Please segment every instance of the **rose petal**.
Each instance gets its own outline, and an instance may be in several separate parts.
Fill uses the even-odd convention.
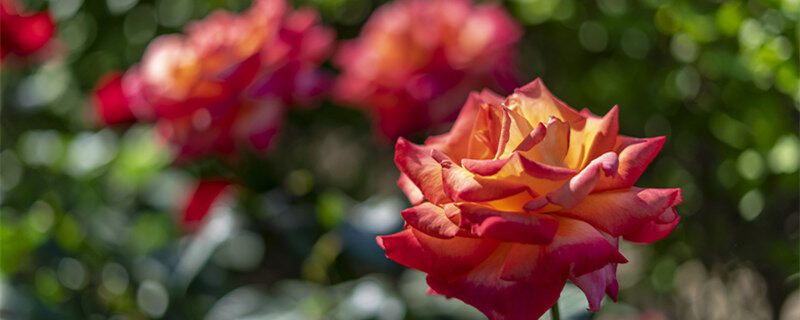
[[[516,111],[504,107],[502,109],[503,115],[503,119],[500,143],[494,158],[496,159],[508,157],[522,142],[532,134],[534,129],[530,123]]]
[[[558,299],[565,283],[565,279],[553,279],[553,281],[539,283],[508,281],[504,280],[500,276],[507,250],[498,250],[476,268],[463,277],[448,281],[432,275],[428,275],[427,282],[433,292],[443,295],[449,298],[457,298],[475,307],[486,315],[489,320],[520,320],[537,319],[547,311]]]
[[[551,244],[542,245],[530,244],[513,244],[503,267],[502,278],[508,280],[538,282],[565,278],[569,276],[579,276],[598,269],[610,263],[624,263],[628,261],[618,252],[617,248],[608,241],[603,234],[587,223],[574,219],[558,217],[559,226]]]
[[[613,301],[617,301],[617,296],[619,288],[616,276],[616,264],[609,264],[599,269],[577,277],[571,276],[569,279],[584,292],[589,303],[589,311],[599,311],[600,306],[604,296],[608,294]]]
[[[565,158],[566,165],[573,168],[583,168],[594,159],[607,152],[612,151],[617,141],[619,111],[616,105],[602,118],[588,118],[582,128],[573,126],[571,132],[570,138],[571,146]]]
[[[626,240],[631,242],[648,244],[662,239],[671,233],[677,225],[680,219],[675,212],[676,219],[669,223],[659,223],[655,221],[651,221],[632,233],[626,234],[622,237]],[[668,208],[667,210],[674,211],[674,208]]]
[[[618,137],[614,151],[619,154],[619,165],[618,174],[613,177],[601,177],[596,187],[596,191],[610,190],[614,189],[631,187],[655,157],[661,149],[665,142],[665,137],[647,138],[643,139],[624,137]]]
[[[571,145],[570,134],[571,131],[569,123],[560,120],[552,116],[545,125],[546,133],[541,142],[529,149],[521,153],[531,160],[554,166],[562,167],[566,166],[564,161]]]
[[[400,213],[408,225],[428,235],[439,238],[446,239],[452,238],[459,232],[459,227],[448,218],[443,208],[427,202],[405,210]]]
[[[424,200],[424,196],[418,187],[412,182],[408,176],[403,173],[401,173],[399,178],[397,182],[398,185],[405,194],[409,200],[414,206],[420,203]]]
[[[558,221],[552,216],[540,214],[531,214],[523,212],[508,212],[496,210],[492,208],[470,203],[456,204],[461,211],[461,228],[468,228],[474,235],[484,238],[488,238],[506,242],[531,243],[543,244],[551,242],[558,227]]]
[[[467,156],[467,151],[468,142],[471,136],[470,134],[479,110],[480,105],[484,103],[479,92],[471,92],[466,103],[462,108],[457,119],[449,132],[438,136],[434,136],[430,137],[425,141],[425,145],[440,150],[451,157],[458,160]]]
[[[602,171],[607,176],[615,175],[618,165],[618,159],[616,153],[612,152],[608,152],[595,159],[579,173],[571,179],[559,189],[547,195],[547,198],[551,203],[559,205],[567,209],[574,207],[579,203],[592,191],[599,180]]]
[[[408,267],[423,271],[446,281],[460,277],[474,268],[485,260],[498,246],[498,242],[488,239],[457,237],[449,239],[438,239],[411,228],[392,235],[377,237],[377,242],[386,252],[386,257]]]
[[[523,152],[528,151],[543,140],[546,135],[546,126],[542,123],[538,123],[538,124],[517,146],[513,151]]]
[[[553,95],[544,85],[541,79],[537,78],[532,82],[525,86],[516,90],[514,94],[507,99],[506,103],[510,109],[519,111],[530,123],[547,123],[552,115],[571,124],[577,124],[581,123],[585,120],[580,114]]]
[[[587,196],[573,208],[559,212],[557,214],[583,220],[604,231],[614,236],[618,236],[633,232],[649,222],[660,218],[662,223],[668,223],[673,221],[676,217],[668,214],[661,217],[663,213],[671,213],[665,209],[676,206],[681,203],[680,189],[652,189],[631,188],[627,189],[593,193]]]
[[[452,201],[472,201],[479,202],[496,200],[514,195],[523,191],[527,191],[533,195],[533,191],[528,187],[524,185],[504,180],[492,179],[476,176],[463,168],[454,164],[450,160],[441,162],[444,193],[447,194]]]
[[[424,196],[424,198],[436,204],[451,201],[443,191],[441,165],[430,156],[431,149],[427,147],[415,145],[402,138],[399,138],[396,145],[395,162],[400,170],[404,174],[414,183]]]

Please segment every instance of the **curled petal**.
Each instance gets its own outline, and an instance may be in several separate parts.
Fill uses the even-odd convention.
[[[543,140],[546,135],[546,127],[543,123],[539,123],[528,135],[524,137],[524,138],[517,146],[513,151],[528,151]]]
[[[631,187],[655,157],[661,149],[665,142],[665,137],[646,138],[644,139],[624,137],[618,137],[614,151],[619,154],[619,165],[618,174],[613,177],[601,177],[595,190],[599,191]]]
[[[449,239],[439,239],[410,228],[393,235],[377,237],[377,242],[386,252],[386,257],[408,267],[423,271],[446,281],[450,281],[467,273],[486,259],[498,246],[498,242],[487,239],[456,237]]]
[[[518,320],[537,319],[547,311],[558,299],[565,283],[565,279],[552,279],[552,281],[538,283],[509,281],[504,280],[500,276],[507,250],[498,249],[485,261],[465,276],[451,281],[429,275],[427,280],[432,292],[451,298],[456,298],[474,306],[486,315],[489,320]]]
[[[580,276],[598,269],[610,263],[623,263],[628,262],[609,241],[602,234],[589,224],[578,220],[567,218],[558,218],[559,226],[552,243],[546,245],[526,244],[513,244],[510,250],[503,269],[502,278],[507,280],[536,282],[547,281],[551,279],[562,279],[568,276]]]
[[[408,225],[428,235],[435,237],[445,239],[452,238],[459,232],[459,227],[448,218],[443,208],[427,202],[402,211],[401,214]]]
[[[444,191],[452,201],[475,201],[477,202],[490,201],[508,197],[526,190],[530,193],[534,193],[527,186],[520,184],[508,181],[487,178],[476,176],[463,168],[454,164],[450,161],[443,161],[441,164],[441,171]]]
[[[618,159],[616,153],[612,152],[608,152],[595,159],[584,169],[559,189],[547,195],[548,200],[552,203],[563,207],[569,209],[575,206],[587,196],[594,188],[601,176],[601,172],[607,176],[611,176],[616,173],[618,166]]]
[[[472,233],[480,237],[493,239],[506,242],[532,243],[545,244],[551,242],[558,227],[558,221],[552,216],[541,214],[533,214],[522,212],[509,212],[501,211],[479,205],[468,203],[455,205],[461,210],[461,226],[469,228]]]
[[[661,223],[671,223],[676,217],[671,210],[665,210],[681,203],[680,189],[652,189],[630,188],[631,189],[616,190],[590,194],[573,208],[557,213],[559,214],[583,220],[604,231],[616,236],[627,234],[639,229],[644,224],[657,219]]]
[[[508,157],[517,147],[531,135],[534,134],[534,127],[523,117],[516,111],[506,108],[502,108],[503,115],[503,119],[500,144],[495,155],[495,159]]]
[[[672,222],[666,223],[659,223],[656,221],[652,221],[643,225],[642,227],[635,231],[624,235],[623,237],[625,240],[637,243],[643,243],[648,244],[662,239],[671,233],[672,231],[677,225],[680,219],[675,212],[675,218]],[[674,212],[674,208],[669,208],[666,210]]]
[[[523,155],[515,152],[507,159],[485,160],[463,159],[462,164],[464,168],[473,173],[484,176],[491,176],[497,174],[508,165],[511,166],[503,176],[511,175],[514,173],[524,173],[531,177],[550,180],[562,180],[570,178],[578,173],[567,168],[552,166],[529,159]]]
[[[442,172],[440,164],[432,158],[430,148],[415,145],[402,138],[399,138],[396,145],[395,162],[402,173],[406,175],[411,182],[418,188],[426,199],[434,203],[450,202],[447,196],[443,191],[442,180]]]

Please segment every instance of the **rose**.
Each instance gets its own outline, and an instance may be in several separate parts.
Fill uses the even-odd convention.
[[[334,97],[341,102],[360,107],[373,115],[375,127],[381,136],[392,139],[450,121],[454,118],[470,90],[486,87],[509,91],[518,85],[513,62],[516,43],[521,34],[521,29],[510,15],[500,6],[486,3],[475,5],[467,0],[402,0],[385,4],[374,12],[366,23],[359,37],[343,44],[333,60],[343,71],[334,84]]]
[[[386,251],[386,256],[406,266],[426,272],[428,285],[433,293],[458,298],[482,311],[491,319],[536,319],[555,303],[568,278],[586,293],[591,310],[597,310],[605,293],[617,300],[616,264],[628,261],[618,252],[619,237],[636,242],[649,243],[667,236],[679,221],[674,207],[681,202],[680,189],[654,189],[633,187],[635,182],[663,145],[665,138],[638,139],[618,135],[618,112],[616,106],[601,119],[586,110],[577,112],[556,98],[537,80],[504,99],[488,91],[472,93],[450,132],[430,138],[420,147],[400,138],[396,145],[395,161],[402,173],[398,183],[415,206],[401,213],[406,222],[406,229],[394,235],[378,237],[378,242]]]
[[[0,61],[5,60],[6,55],[10,53],[19,56],[27,56],[36,52],[46,45],[52,37],[55,31],[55,23],[47,12],[41,12],[32,14],[25,12],[21,6],[14,0],[0,0]]]
[[[290,10],[282,0],[257,0],[246,13],[236,14],[224,11],[214,12],[203,20],[191,23],[185,28],[185,35],[166,35],[153,40],[146,50],[141,63],[133,67],[122,76],[111,77],[100,83],[95,91],[95,105],[99,119],[107,124],[112,124],[140,120],[156,122],[161,136],[178,149],[178,162],[209,154],[235,155],[241,146],[263,154],[269,147],[282,122],[285,104],[310,104],[328,85],[328,77],[319,70],[319,66],[332,51],[334,35],[331,29],[320,26],[316,12],[311,9]]]

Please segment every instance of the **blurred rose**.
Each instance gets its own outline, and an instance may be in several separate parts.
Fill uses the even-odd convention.
[[[198,182],[186,197],[178,218],[179,218],[181,227],[187,231],[192,231],[196,230],[215,206],[222,203],[234,193],[235,188],[230,182],[223,179],[206,179]]]
[[[41,12],[32,14],[24,11],[24,8],[18,4],[15,0],[0,0],[0,61],[4,60],[8,54],[13,54],[17,56],[27,56],[32,54],[43,47],[49,42],[55,31],[55,23],[47,12]]]
[[[342,102],[362,107],[373,115],[376,129],[386,137],[392,139],[453,120],[470,90],[487,87],[509,92],[519,84],[514,71],[515,45],[521,34],[521,29],[500,5],[488,4],[474,5],[468,0],[403,0],[389,3],[376,10],[364,27],[360,37],[342,45],[333,62],[343,70],[334,87],[334,96]]]
[[[100,120],[108,124],[139,120],[156,121],[163,137],[179,149],[179,161],[211,153],[233,155],[241,144],[252,150],[263,153],[269,146],[273,136],[278,131],[286,104],[306,104],[325,91],[329,81],[328,77],[319,70],[319,66],[331,52],[334,41],[333,30],[320,26],[316,12],[311,9],[292,10],[281,0],[257,0],[246,13],[238,14],[222,11],[214,12],[202,21],[193,22],[186,27],[184,35],[165,35],[153,40],[143,56],[142,63],[131,68],[117,81],[105,81],[94,93]]]
[[[555,303],[568,278],[587,294],[590,310],[597,310],[605,294],[617,299],[616,265],[628,261],[617,251],[619,236],[634,242],[650,243],[668,235],[679,221],[674,207],[681,202],[680,189],[654,189],[633,187],[635,182],[663,145],[665,138],[638,139],[618,135],[618,112],[616,106],[601,119],[587,111],[577,112],[553,96],[537,79],[504,99],[488,91],[472,94],[449,133],[429,138],[423,146],[415,145],[401,138],[397,141],[395,160],[402,173],[398,183],[415,206],[402,212],[407,225],[403,232],[377,238],[388,257],[404,265],[428,273],[427,281],[433,293],[458,298],[476,307],[492,319],[536,319]]]

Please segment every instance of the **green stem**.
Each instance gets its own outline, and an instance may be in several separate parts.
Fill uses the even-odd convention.
[[[560,315],[558,306],[558,302],[556,300],[556,303],[551,307],[550,311],[552,320],[560,320]]]

